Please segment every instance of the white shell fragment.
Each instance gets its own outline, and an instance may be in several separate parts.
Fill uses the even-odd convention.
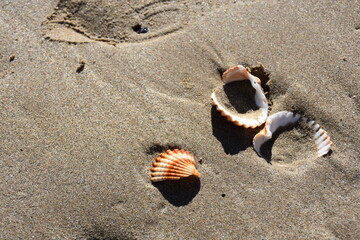
[[[263,157],[260,150],[262,145],[270,139],[272,138],[272,135],[278,128],[288,126],[288,125],[296,123],[302,117],[298,114],[295,114],[295,115],[291,112],[282,111],[277,113],[276,113],[268,117],[266,121],[265,126],[253,139],[253,145],[255,150],[258,154],[259,156]]]
[[[313,137],[317,148],[317,156],[320,157],[325,155],[329,152],[332,142],[327,134],[324,130],[320,128],[320,126],[313,121],[309,121],[307,118],[303,117],[299,114],[296,114],[292,112],[282,111],[269,116],[266,121],[265,126],[253,139],[253,145],[255,150],[259,156],[263,157],[260,150],[262,145],[270,139],[272,138],[272,134],[279,128],[289,126],[298,122],[301,121],[307,124],[315,133]]]
[[[232,122],[236,125],[245,127],[246,128],[254,128],[263,124],[266,120],[268,112],[268,103],[264,93],[262,89],[260,79],[254,76],[247,71],[246,68],[241,65],[239,65],[225,71],[222,77],[225,84],[236,81],[249,80],[252,86],[255,90],[255,102],[259,109],[254,112],[239,114],[241,113],[235,113],[229,110],[225,105],[221,103],[221,102],[214,91],[211,96],[212,99],[212,103],[221,114],[221,115],[226,117],[228,121]]]
[[[307,118],[303,117],[302,120],[304,122],[315,132],[313,138],[317,147],[317,152],[319,157],[326,155],[329,151],[332,144],[332,142],[327,134],[327,132],[321,128],[320,128],[319,124],[316,124],[315,121],[309,121]]]
[[[169,180],[178,180],[181,178],[185,178],[193,175],[200,178],[201,174],[197,171],[196,166],[196,160],[190,152],[183,150],[175,149],[173,150],[167,150],[166,153],[161,153],[155,160],[152,164],[151,173],[151,181],[154,182]]]

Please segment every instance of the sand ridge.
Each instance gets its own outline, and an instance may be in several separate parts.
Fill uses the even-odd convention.
[[[59,2],[53,14],[50,15],[44,23],[46,35],[50,39],[68,42],[88,42],[99,41],[113,44],[125,42],[137,42],[159,37],[177,32],[193,22],[199,15],[203,15],[220,5],[217,1],[208,1],[204,2],[191,0],[173,1],[130,1],[126,2],[114,0],[110,1],[104,1],[94,0],[88,1],[64,0]],[[224,1],[220,4],[233,4],[233,1]]]

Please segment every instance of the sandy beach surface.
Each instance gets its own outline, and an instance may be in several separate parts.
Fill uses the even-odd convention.
[[[179,1],[161,0],[110,1],[94,0],[0,0],[0,239],[291,239],[360,239],[360,122],[359,118],[360,62],[360,2],[356,0],[296,0]],[[228,122],[211,105],[210,96],[214,89],[222,87],[221,74],[224,70],[239,64],[250,66],[262,64],[270,76],[267,94],[271,114],[280,111],[297,111],[320,124],[334,142],[331,153],[323,157],[317,157],[310,135],[297,127],[280,134],[270,147],[271,159],[259,158],[252,146],[252,138],[262,128],[246,129]],[[150,167],[154,157],[165,149],[183,148],[193,153],[199,163],[197,167],[202,175],[200,180],[189,179],[151,184]]]

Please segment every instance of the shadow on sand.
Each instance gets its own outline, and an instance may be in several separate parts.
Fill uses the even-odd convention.
[[[212,122],[213,134],[218,140],[222,145],[226,154],[234,155],[248,148],[248,147],[252,147],[252,140],[255,135],[259,132],[262,126],[254,129],[250,128],[244,128],[236,125],[226,120],[227,119],[219,114],[215,107],[212,107],[211,112],[211,118]]]
[[[161,192],[165,199],[169,201],[173,205],[178,207],[183,206],[189,204],[192,200],[198,193],[201,187],[200,179],[194,176],[189,177],[174,181],[170,181],[156,182],[152,184]]]

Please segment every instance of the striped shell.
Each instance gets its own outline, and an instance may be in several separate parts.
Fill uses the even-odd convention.
[[[152,164],[151,173],[151,181],[153,182],[169,180],[178,180],[181,178],[185,178],[193,175],[200,178],[201,174],[197,171],[196,166],[196,161],[193,156],[190,152],[183,150],[175,149],[172,151],[167,149],[166,153],[161,153],[155,160]]]
[[[268,112],[268,103],[264,93],[261,87],[261,83],[260,79],[254,76],[247,71],[246,68],[241,65],[239,65],[225,71],[222,77],[223,82],[226,84],[236,81],[249,80],[252,86],[255,90],[255,102],[259,109],[255,111],[251,112],[243,113],[238,113],[231,111],[225,105],[221,103],[220,99],[214,91],[211,96],[212,100],[212,103],[221,114],[223,116],[227,118],[227,120],[232,122],[236,125],[245,127],[246,128],[254,128],[263,124],[266,120]]]
[[[259,156],[263,157],[260,150],[262,145],[270,139],[272,138],[272,135],[278,128],[288,126],[296,123],[300,121],[306,123],[308,127],[310,127],[315,133],[313,137],[315,144],[317,148],[317,156],[320,157],[325,155],[329,152],[332,142],[327,134],[324,130],[320,128],[320,126],[313,121],[309,121],[307,118],[303,117],[299,114],[296,114],[292,112],[282,111],[272,115],[268,117],[266,121],[265,126],[253,139],[253,145],[255,150]]]
[[[306,123],[315,133],[313,136],[313,138],[317,147],[317,153],[319,157],[326,155],[330,150],[331,144],[332,146],[332,141],[331,141],[329,136],[328,136],[326,131],[321,128],[319,124],[315,123],[315,121],[311,121],[304,117],[302,117],[302,121]]]

